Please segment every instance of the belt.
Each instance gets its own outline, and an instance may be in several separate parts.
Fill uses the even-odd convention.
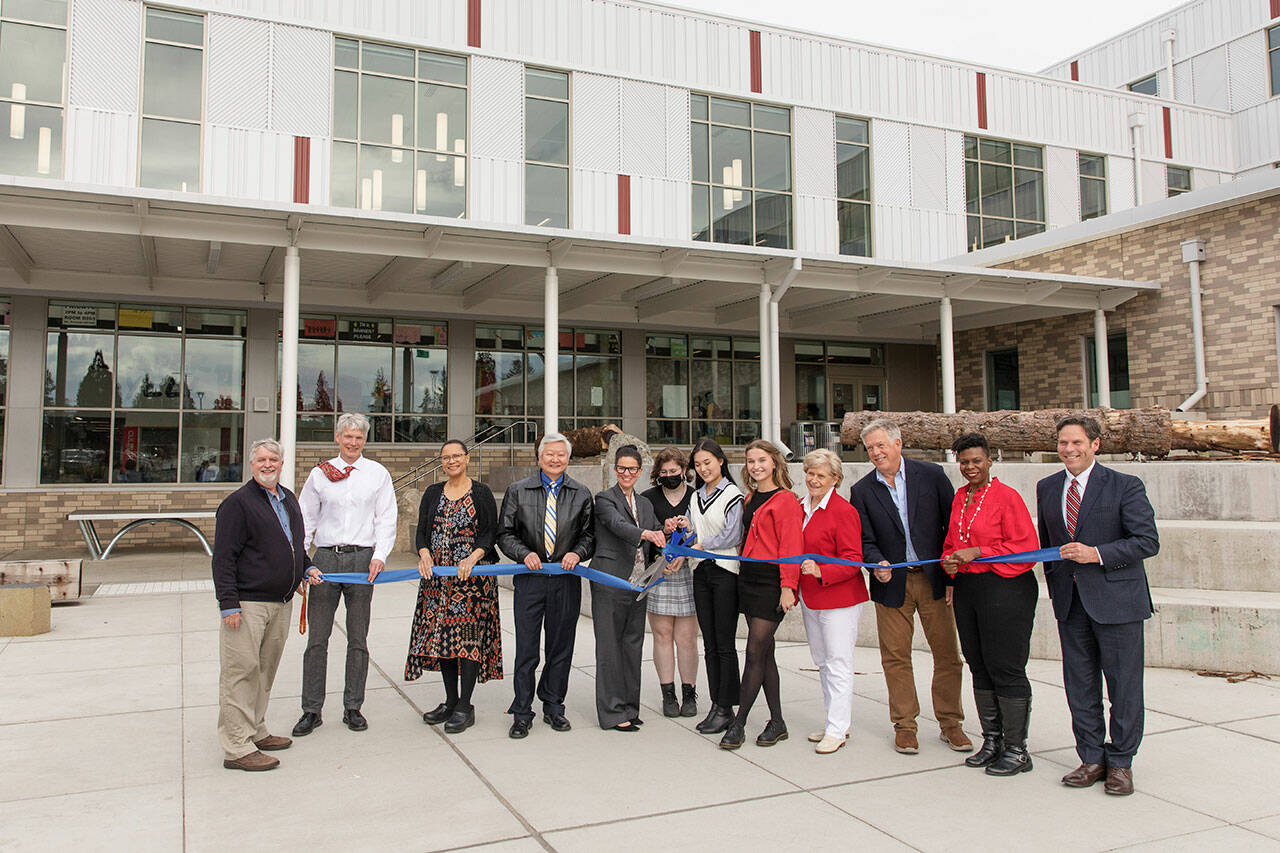
[[[319,550],[328,550],[338,554],[349,553],[365,550],[373,550],[373,546],[349,545],[337,545],[333,546],[319,546]]]

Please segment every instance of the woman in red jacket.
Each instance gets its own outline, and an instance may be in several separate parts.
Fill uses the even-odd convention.
[[[846,743],[851,720],[854,666],[853,659],[860,613],[869,597],[860,567],[816,562],[809,558],[801,564],[799,583],[805,627],[812,658],[819,671],[827,719],[825,730],[808,735],[818,754],[832,754]],[[842,468],[840,458],[827,448],[808,453],[804,460],[804,474],[808,493],[801,503],[805,515],[803,533],[804,553],[832,556],[861,562],[861,523],[857,511],[835,491],[842,481]]]
[[[745,739],[744,727],[751,708],[762,686],[770,712],[770,720],[755,741],[758,746],[771,746],[788,737],[781,711],[779,675],[774,654],[774,636],[785,612],[796,606],[799,566],[751,561],[752,557],[796,556],[803,552],[803,511],[791,488],[785,461],[777,447],[768,441],[756,440],[747,445],[743,479],[749,493],[743,509],[745,537],[740,553],[742,557],[738,579],[739,611],[747,617],[748,634],[745,663],[741,682],[739,711],[718,745],[725,749],[738,749]]]
[[[989,775],[1010,776],[1033,769],[1026,747],[1031,693],[1026,667],[1039,589],[1030,563],[972,563],[975,558],[1031,551],[1039,548],[1036,530],[1022,497],[1012,488],[989,476],[993,461],[984,435],[973,433],[959,437],[953,444],[962,475],[969,484],[955,494],[942,560],[943,568],[955,578],[953,607],[961,646],[970,669],[984,740],[980,750],[965,760],[970,767],[985,767]]]

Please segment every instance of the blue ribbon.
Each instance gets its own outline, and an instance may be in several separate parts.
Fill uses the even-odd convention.
[[[574,575],[602,585],[626,591],[639,593],[644,592],[663,582],[666,578],[660,577],[648,586],[636,586],[624,579],[580,564],[572,570],[563,569],[559,563],[543,563],[542,569],[534,572],[522,563],[482,564],[472,568],[471,576],[510,576],[526,574],[543,575]],[[380,573],[372,583],[379,584],[418,579],[420,575],[417,569],[387,570]],[[322,579],[326,582],[356,584],[369,584],[367,571],[347,573],[322,573]],[[458,573],[457,566],[433,566],[433,574],[438,577],[456,577]]]

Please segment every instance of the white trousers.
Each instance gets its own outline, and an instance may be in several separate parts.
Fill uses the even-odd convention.
[[[858,629],[858,621],[864,602],[852,607],[820,610],[814,610],[802,605],[802,612],[811,655],[819,673],[827,716],[825,734],[838,738],[844,738],[850,730],[853,698],[854,654]]]

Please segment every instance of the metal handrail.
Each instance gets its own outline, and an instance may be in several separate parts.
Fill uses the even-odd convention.
[[[393,480],[393,490],[398,492],[438,472],[442,466],[441,455],[438,453]],[[477,448],[494,441],[518,427],[532,425],[536,426],[536,422],[529,420],[518,420],[504,426],[493,424],[478,432],[465,442],[469,453]]]

